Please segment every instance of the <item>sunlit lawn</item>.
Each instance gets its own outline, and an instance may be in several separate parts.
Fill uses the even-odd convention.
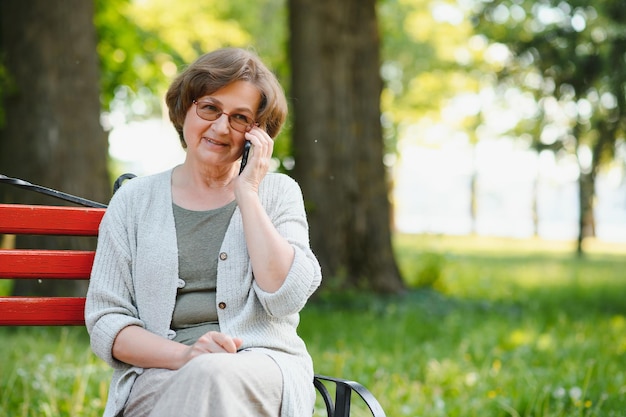
[[[323,295],[304,310],[300,330],[315,360],[316,372],[361,381],[377,396],[388,416],[572,416],[626,416],[626,246],[591,244],[588,257],[577,261],[572,255],[572,245],[553,242],[422,236],[398,236],[395,242],[401,268],[409,284],[431,284],[432,288],[415,289],[400,297],[375,297],[359,295]],[[0,416],[100,416],[106,394],[109,372],[105,365],[90,354],[86,335],[83,328],[0,329]],[[361,406],[352,415],[365,416]]]

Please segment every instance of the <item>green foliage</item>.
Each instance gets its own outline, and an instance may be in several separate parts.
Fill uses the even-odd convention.
[[[537,112],[528,119],[520,121],[519,131],[531,132],[534,144],[538,149],[550,149],[576,155],[582,146],[588,147],[593,153],[592,165],[582,162],[581,169],[587,172],[596,172],[599,166],[613,162],[615,142],[624,135],[626,123],[626,101],[623,91],[626,80],[626,63],[623,58],[626,25],[622,18],[626,13],[626,3],[615,0],[592,3],[575,0],[565,1],[548,0],[542,2],[522,1],[483,2],[475,16],[476,30],[486,36],[493,45],[505,46],[508,55],[497,69],[503,91],[518,89],[532,92],[537,103]]]
[[[0,279],[0,296],[6,296],[11,294],[11,292],[13,285],[13,281],[11,280],[2,279],[1,281]]]
[[[626,415],[626,307],[623,302],[626,283],[623,279],[626,248],[615,247],[611,256],[606,248],[589,248],[587,259],[571,259],[569,243],[421,236],[397,236],[395,241],[401,267],[418,269],[419,255],[424,251],[443,258],[437,283],[442,290],[418,289],[401,296],[349,295],[329,295],[312,302],[303,311],[299,331],[309,347],[318,373],[356,380],[367,386],[379,399],[388,416],[502,417],[506,416],[561,417],[617,417]],[[84,328],[2,328],[0,351],[0,415],[23,416],[101,416],[111,371],[90,353]],[[353,417],[367,416],[363,406],[354,398]],[[316,415],[323,415],[319,398]]]
[[[160,113],[160,96],[182,60],[179,54],[157,34],[149,28],[140,27],[133,18],[133,4],[128,0],[97,0],[94,22],[98,35],[98,52],[101,68],[101,93],[103,108],[107,112],[111,104],[117,96],[118,105],[126,105],[127,118],[146,117]],[[135,99],[140,99],[143,106],[132,105]]]
[[[378,13],[382,47],[382,65],[381,72],[385,85],[381,100],[386,132],[386,144],[389,152],[394,152],[398,139],[406,134],[406,129],[417,123],[436,124],[442,121],[442,110],[455,96],[478,93],[481,83],[482,55],[470,45],[474,32],[466,16],[467,12],[461,3],[426,0],[384,0],[379,2]],[[437,141],[443,138],[422,138],[431,141]],[[464,119],[457,128],[464,130]]]

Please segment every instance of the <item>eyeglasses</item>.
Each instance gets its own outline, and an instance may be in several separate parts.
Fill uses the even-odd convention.
[[[208,121],[214,121],[221,117],[223,114],[227,115],[230,126],[236,131],[244,133],[250,131],[256,123],[251,117],[239,113],[229,114],[223,111],[219,106],[212,102],[208,101],[199,101],[193,100],[193,102],[196,106],[196,113],[201,118]]]

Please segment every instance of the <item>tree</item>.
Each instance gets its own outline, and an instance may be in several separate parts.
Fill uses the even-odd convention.
[[[111,184],[107,171],[107,138],[99,122],[100,113],[98,61],[96,51],[96,36],[93,23],[94,9],[93,1],[69,0],[61,2],[4,0],[0,4],[0,48],[10,87],[3,91],[5,122],[0,131],[0,171],[4,174],[105,203],[110,196]],[[0,186],[0,201],[36,204],[47,203],[57,204],[57,200],[5,186]],[[64,245],[69,248],[93,247],[93,242],[62,242],[47,238],[43,246],[52,248]],[[27,291],[24,287],[34,284],[28,291],[61,293],[53,288],[44,288],[32,282],[20,281],[16,287],[19,292]],[[27,240],[16,244],[28,245]]]
[[[389,191],[383,159],[383,139],[381,123],[380,98],[383,83],[380,76],[379,39],[375,0],[289,0],[290,56],[292,71],[291,93],[295,112],[293,145],[296,164],[293,172],[303,189],[310,220],[312,245],[321,262],[326,277],[331,278],[346,286],[371,289],[382,292],[397,292],[404,288],[394,257],[391,244]]]
[[[569,155],[577,158],[579,166],[579,232],[577,242],[577,254],[582,255],[584,238],[593,234],[593,202],[595,194],[595,178],[602,166],[614,161],[615,147],[624,136],[626,125],[626,61],[622,58],[626,45],[626,3],[619,0],[609,0],[592,4],[581,0],[545,0],[540,2],[528,1],[485,2],[476,17],[477,29],[496,44],[506,45],[511,56],[500,69],[499,76],[503,89],[520,88],[535,94],[538,111],[531,120],[522,120],[518,129],[534,133],[535,147],[540,150],[550,150],[560,155]]]

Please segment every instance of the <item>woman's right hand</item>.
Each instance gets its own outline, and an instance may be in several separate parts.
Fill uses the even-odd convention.
[[[232,337],[223,333],[214,331],[210,331],[203,335],[192,345],[187,349],[185,363],[194,358],[202,354],[211,353],[236,353],[243,343],[242,339],[236,337]]]

